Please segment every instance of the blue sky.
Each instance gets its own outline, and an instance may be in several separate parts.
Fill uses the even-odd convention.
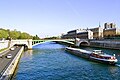
[[[61,35],[59,34],[65,33],[70,30],[74,29],[83,28],[93,28],[98,26],[100,21],[102,27],[105,22],[115,22],[118,28],[119,28],[120,22],[120,0],[0,0],[0,26],[1,28],[10,29],[18,29],[16,30],[27,32],[33,35],[39,35],[39,37],[54,36]]]

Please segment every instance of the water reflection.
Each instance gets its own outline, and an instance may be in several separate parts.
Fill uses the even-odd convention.
[[[27,52],[26,50],[22,56],[24,58],[28,59],[32,59],[33,51],[34,50],[27,50]]]
[[[115,66],[112,66],[108,67],[108,68],[110,72],[110,73],[115,74],[119,69],[119,67]]]

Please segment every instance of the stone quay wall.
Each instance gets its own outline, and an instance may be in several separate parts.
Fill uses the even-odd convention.
[[[115,49],[120,49],[120,41],[110,40],[93,40],[88,42],[90,42],[90,47],[98,47],[102,48]]]
[[[9,41],[7,40],[1,40],[0,43],[0,49],[8,48]]]

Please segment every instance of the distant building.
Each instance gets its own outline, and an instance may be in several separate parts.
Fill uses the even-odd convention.
[[[99,26],[100,27],[90,29],[93,33],[93,38],[95,39],[99,39],[103,38],[103,28]]]
[[[67,39],[73,39],[77,37],[77,33],[79,30],[77,28],[76,30],[72,30],[67,32],[68,33],[64,35],[60,38]]]
[[[67,39],[71,39],[75,38],[76,30],[72,30],[68,32],[66,32],[68,33],[64,35],[60,38]]]
[[[113,37],[119,35],[120,35],[120,29],[116,28],[116,24],[112,23],[105,23],[104,26],[103,34],[104,38],[109,37]]]
[[[117,27],[116,26],[116,24],[114,23],[105,23],[104,25],[104,29],[109,29]]]
[[[68,31],[67,34],[61,36],[63,37],[61,38],[70,39],[78,38],[83,39],[103,39],[101,38],[111,37],[120,36],[120,29],[116,28],[116,24],[112,23],[105,23],[104,26],[104,28],[101,27],[99,23],[99,27],[88,29],[79,29]]]
[[[118,33],[116,32],[118,32],[116,28],[113,28],[109,29],[104,29],[103,34],[104,34],[104,38],[107,37],[112,37],[118,35]]]
[[[93,39],[93,32],[89,30],[81,29],[75,29],[77,30],[73,30],[66,33],[68,34],[62,35],[62,37],[60,38],[67,39],[72,39],[76,38],[85,39]]]
[[[86,31],[82,31],[78,33],[77,34],[77,38],[84,39],[93,39],[93,32],[89,30],[84,30]]]

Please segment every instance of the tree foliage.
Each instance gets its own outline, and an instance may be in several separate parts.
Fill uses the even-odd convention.
[[[34,36],[33,37],[34,40],[39,40],[40,38],[39,39],[38,35]]]
[[[51,37],[43,38],[45,39],[60,39],[58,35],[57,37],[55,36]]]
[[[33,36],[25,32],[21,32],[16,30],[15,28],[15,30],[11,30],[7,29],[8,30],[2,29],[0,29],[0,39],[3,38],[8,39],[12,38],[10,39],[41,39],[37,36],[39,35]]]
[[[7,38],[8,36],[8,31],[4,29],[0,29],[0,38]]]
[[[24,32],[20,34],[19,39],[29,39],[34,38],[32,36],[25,32]]]
[[[15,31],[10,31],[9,36],[13,39],[18,39],[21,33],[22,32],[18,31],[14,30]]]

